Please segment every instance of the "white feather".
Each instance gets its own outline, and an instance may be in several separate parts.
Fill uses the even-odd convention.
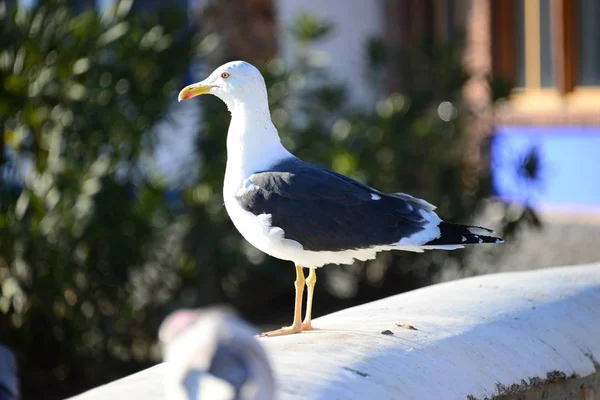
[[[493,231],[485,229],[486,228],[472,227],[468,227],[467,229],[471,234],[478,235],[488,235],[492,233],[493,233]]]
[[[439,225],[442,222],[438,215],[434,212],[426,209],[420,209],[419,212],[422,217],[428,221],[428,223],[424,228],[424,229],[408,237],[400,239],[395,245],[416,245],[418,246],[440,237],[441,233]]]

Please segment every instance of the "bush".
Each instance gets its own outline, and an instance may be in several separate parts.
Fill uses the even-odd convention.
[[[0,336],[16,350],[22,372],[24,398],[61,397],[117,377],[140,366],[129,360],[147,360],[147,347],[154,334],[145,329],[146,310],[135,306],[132,300],[131,272],[154,262],[158,257],[154,249],[172,214],[165,201],[165,188],[148,177],[140,167],[139,158],[151,147],[149,129],[165,117],[174,92],[180,86],[189,61],[192,35],[179,27],[185,26],[185,10],[160,12],[155,15],[130,15],[123,5],[114,13],[102,17],[91,10],[74,15],[66,3],[46,1],[30,11],[15,10],[2,16],[0,39],[0,125],[3,139],[1,143],[0,234]],[[15,169],[18,163],[26,173],[21,178]]]

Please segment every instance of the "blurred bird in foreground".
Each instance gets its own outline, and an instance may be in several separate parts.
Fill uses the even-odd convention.
[[[385,193],[337,173],[302,161],[285,149],[271,120],[265,82],[259,71],[250,64],[239,60],[221,65],[206,80],[185,87],[179,94],[179,101],[205,94],[213,94],[225,102],[232,116],[227,138],[227,162],[223,192],[226,209],[235,226],[250,243],[260,250],[274,257],[294,262],[296,269],[296,294],[293,324],[289,327],[265,333],[265,337],[283,335],[312,329],[312,304],[317,268],[327,264],[350,264],[357,260],[372,260],[380,251],[399,250],[418,252],[434,249],[452,250],[462,248],[465,244],[500,243],[502,239],[490,236],[491,229],[443,222],[434,211],[435,207],[427,202],[403,193]],[[305,283],[308,289],[306,317],[301,319],[303,294]],[[311,269],[307,279],[304,275],[303,266]]]
[[[229,310],[213,308],[205,310],[179,310],[168,316],[160,326],[159,335],[164,360],[167,364],[167,373],[165,380],[167,399],[172,400],[269,400],[274,399],[275,383],[266,353],[254,336],[254,330]]]
[[[12,352],[7,348],[1,345],[0,346],[0,400],[17,400],[20,398],[18,380],[18,372],[15,358]]]

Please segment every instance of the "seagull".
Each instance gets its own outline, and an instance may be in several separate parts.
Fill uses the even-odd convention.
[[[430,203],[403,193],[385,193],[338,173],[303,161],[292,154],[282,145],[278,132],[271,119],[265,82],[259,70],[248,62],[234,61],[220,66],[204,80],[183,88],[178,97],[179,102],[204,94],[214,94],[226,104],[231,114],[231,120],[227,136],[227,160],[223,190],[225,208],[235,226],[247,241],[262,252],[283,260],[293,261],[296,269],[294,318],[293,325],[262,334],[262,336],[276,336],[297,333],[312,329],[312,306],[316,277],[316,269],[327,264],[350,264],[357,260],[373,260],[378,252],[396,250],[419,252],[432,249],[455,250],[467,244],[504,242],[500,238],[489,236],[493,231],[484,227],[461,225],[442,221]],[[305,284],[308,292],[305,320],[301,315]],[[303,268],[309,268],[308,278],[304,276]]]
[[[274,398],[275,388],[274,376],[264,349],[256,339],[252,328],[228,309],[216,307],[200,310],[185,309],[176,311],[168,316],[161,324],[158,335],[167,369],[165,380],[166,395],[169,400],[198,400],[202,399],[221,400],[270,400]]]

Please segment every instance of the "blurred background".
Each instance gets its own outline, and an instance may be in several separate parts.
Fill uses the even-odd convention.
[[[507,239],[507,244],[421,254],[387,253],[370,262],[324,268],[320,273],[314,312],[316,316],[441,281],[485,273],[600,261],[600,39],[600,3],[594,0],[228,0],[26,0],[0,1],[0,341],[16,354],[23,398],[60,399],[147,367],[161,360],[155,334],[162,319],[176,308],[228,303],[262,330],[290,323],[294,292],[292,264],[265,256],[242,239],[226,215],[221,192],[226,159],[225,138],[230,117],[224,104],[209,96],[177,104],[176,95],[183,86],[204,79],[216,65],[241,58],[258,66],[267,80],[273,120],[286,147],[303,159],[331,168],[382,190],[407,192],[438,205],[439,214],[448,220],[493,227]]]

